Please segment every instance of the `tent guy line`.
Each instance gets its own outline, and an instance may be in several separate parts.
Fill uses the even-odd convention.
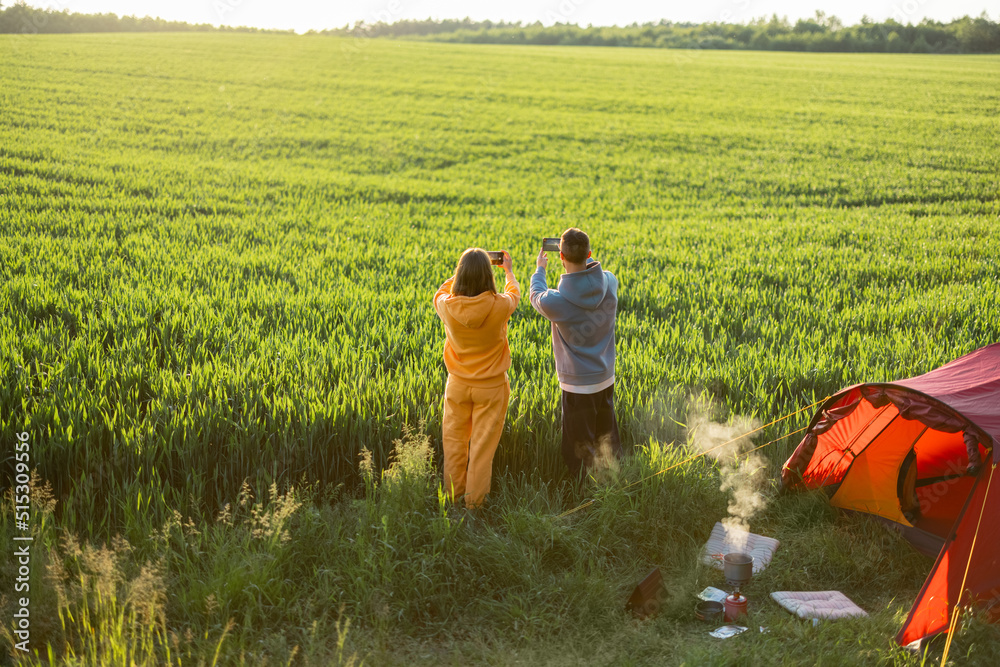
[[[781,489],[824,489],[835,507],[876,516],[898,530],[916,549],[937,559],[895,641],[901,646],[920,647],[927,638],[945,631],[952,638],[967,585],[973,600],[1000,594],[1000,528],[993,524],[981,524],[987,502],[1000,507],[1000,494],[990,491],[994,468],[1000,464],[1000,390],[1000,343],[994,343],[917,377],[888,382],[853,385],[729,441],[700,452],[622,488],[626,490],[823,403],[809,425],[746,452],[755,451],[804,430],[805,437],[782,468]],[[595,498],[556,516],[562,518],[594,504]],[[980,536],[993,547],[974,551]]]
[[[980,509],[980,514],[978,518],[963,576],[962,583],[959,589],[959,597],[954,607],[947,634],[947,637],[940,664],[943,667],[947,664],[948,656],[958,619],[960,608],[961,598],[964,592],[966,582],[981,524],[986,505],[985,501]],[[991,467],[984,496],[988,497],[990,485],[992,481],[993,473],[995,469]]]
[[[725,447],[737,441],[797,415],[829,400],[834,395],[830,395],[813,403],[781,417],[730,440],[705,450],[656,472],[646,477],[626,485],[622,490],[627,490],[680,466],[691,462],[714,451]],[[747,454],[775,443],[809,428],[808,425],[794,431],[787,433],[776,439],[747,451],[739,454]],[[563,518],[594,504],[597,499],[591,499],[579,505],[556,516],[556,518]]]
[[[876,517],[902,536],[919,551],[936,560],[895,640],[901,646],[920,649],[926,640],[943,632],[951,636],[958,622],[957,609],[968,592],[972,601],[1000,600],[1000,524],[980,521],[988,504],[993,511],[1000,507],[1000,492],[991,486],[994,469],[1000,460],[1000,345],[994,342],[919,376],[887,382],[857,384],[843,389],[816,413],[804,438],[782,468],[782,489],[824,490],[835,507]],[[996,607],[991,609],[992,621],[1000,620]]]

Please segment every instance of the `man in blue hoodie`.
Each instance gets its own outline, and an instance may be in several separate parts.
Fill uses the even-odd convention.
[[[579,229],[569,228],[560,238],[560,256],[565,272],[559,279],[558,289],[548,289],[546,281],[547,256],[544,250],[539,253],[536,270],[530,281],[530,304],[551,323],[556,371],[562,391],[562,451],[569,469],[575,475],[585,472],[597,460],[620,456],[622,451],[614,409],[615,329],[618,281],[612,273],[602,270],[600,263],[592,259],[589,237]]]

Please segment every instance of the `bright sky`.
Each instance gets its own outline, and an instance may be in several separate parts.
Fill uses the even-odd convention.
[[[302,0],[29,0],[30,5],[86,13],[115,13],[121,15],[153,16],[190,22],[293,29],[299,32],[344,26],[349,23],[432,18],[464,18],[533,22],[538,20],[547,25],[557,22],[600,25],[616,25],[661,20],[704,22],[746,22],[754,18],[775,14],[788,17],[793,23],[797,18],[811,17],[817,9],[840,18],[845,25],[857,23],[864,14],[876,20],[892,18],[905,23],[916,23],[925,17],[945,22],[964,15],[978,16],[986,9],[991,20],[1000,18],[996,0],[808,0],[707,0],[701,2],[638,0],[341,0],[329,2]]]

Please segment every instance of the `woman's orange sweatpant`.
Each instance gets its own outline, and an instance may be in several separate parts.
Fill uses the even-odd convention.
[[[490,387],[477,387],[466,384],[450,374],[445,389],[445,398],[442,431],[442,439],[444,458],[444,491],[455,500],[464,494],[467,507],[478,507],[490,489],[493,458],[503,429],[510,393],[509,382],[505,380],[502,385]]]

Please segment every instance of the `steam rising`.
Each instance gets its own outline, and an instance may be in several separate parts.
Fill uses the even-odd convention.
[[[600,483],[606,483],[617,477],[619,470],[619,463],[611,448],[610,436],[602,435],[594,447],[586,447],[587,451],[581,453],[584,460],[589,466],[588,475],[592,476]]]
[[[719,462],[721,483],[720,490],[729,494],[728,517],[721,522],[728,528],[746,532],[750,532],[750,519],[767,506],[767,500],[762,492],[767,482],[767,459],[756,452],[741,456],[744,451],[752,448],[750,434],[761,426],[759,420],[741,415],[732,416],[725,424],[710,419],[711,405],[703,401],[693,399],[688,402],[688,417],[687,421],[689,441],[696,447]]]

